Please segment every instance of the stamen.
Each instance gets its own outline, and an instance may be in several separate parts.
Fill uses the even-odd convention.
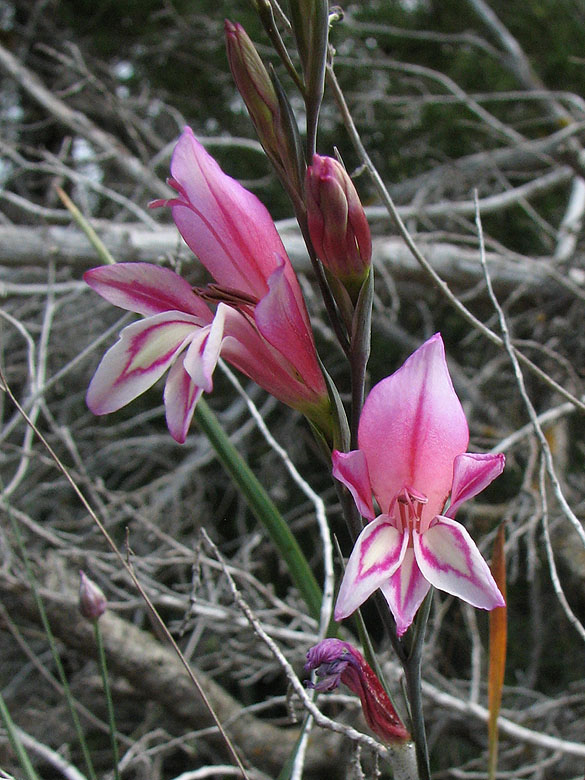
[[[396,496],[394,502],[394,506],[398,511],[398,516],[394,515],[400,532],[416,530],[421,533],[421,527],[422,513],[424,506],[428,503],[428,499],[425,495],[414,489],[409,487],[404,487]]]
[[[204,287],[194,287],[192,288],[196,295],[202,299],[210,303],[218,303],[223,302],[237,309],[241,306],[255,306],[258,302],[258,298],[248,293],[233,288],[227,287],[217,284],[210,284]]]

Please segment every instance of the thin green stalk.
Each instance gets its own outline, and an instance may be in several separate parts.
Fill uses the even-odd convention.
[[[270,38],[276,51],[301,94],[304,96],[305,92],[305,87],[303,79],[296,70],[282,39],[274,18],[274,12],[271,3],[267,0],[259,0],[255,5],[261,21],[265,30]],[[290,29],[290,22],[279,9],[281,16],[281,21],[285,21],[288,28]]]
[[[415,746],[419,775],[419,780],[430,780],[430,767],[424,720],[421,683],[421,668],[424,637],[432,600],[432,588],[418,612],[414,628],[414,634],[411,649],[404,665],[405,678],[411,718],[411,731]]]
[[[113,703],[107,668],[105,652],[102,635],[99,626],[99,619],[94,621],[94,627],[96,643],[98,655],[98,661],[102,678],[107,707],[108,718],[112,748],[113,760],[113,771],[115,780],[119,780],[119,754],[116,736],[116,729]]]
[[[374,272],[372,266],[362,286],[356,305],[353,318],[350,353],[351,386],[352,390],[351,427],[351,448],[357,448],[357,433],[362,409],[364,401],[366,372],[371,346],[371,321],[374,287]]]
[[[265,528],[288,567],[293,581],[303,597],[311,615],[318,621],[320,617],[321,601],[321,590],[298,543],[276,507],[261,484],[233,445],[204,399],[199,399],[195,413],[195,420],[207,437],[222,465],[238,487],[255,515]]]
[[[345,354],[349,356],[350,345],[348,335],[327,281],[322,265],[318,259],[310,237],[305,210],[295,209],[296,216],[309,256],[314,273],[322,296],[329,320],[338,341]]]
[[[3,697],[0,693],[0,717],[6,730],[11,745],[16,755],[23,772],[25,773],[27,780],[40,780],[19,737],[17,729],[11,717]]]
[[[115,264],[115,260],[90,224],[69,197],[60,187],[56,187],[57,194],[71,214],[75,222],[85,234],[88,239],[97,252],[101,261],[105,264]]]
[[[50,626],[44,605],[38,591],[38,586],[28,558],[19,527],[9,511],[12,526],[23,560],[33,596],[40,615],[51,653],[63,690],[83,755],[88,775],[91,780],[97,780],[90,753],[88,748],[65,672],[59,654],[53,633]]]

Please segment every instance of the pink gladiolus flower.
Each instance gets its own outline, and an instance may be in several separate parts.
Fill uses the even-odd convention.
[[[171,164],[172,184],[180,196],[152,205],[170,205],[176,224],[187,243],[218,283],[195,292],[186,281],[172,271],[143,263],[124,263],[96,268],[83,275],[88,284],[111,303],[142,315],[146,318],[123,329],[120,340],[105,354],[88,389],[87,404],[96,415],[115,411],[142,393],[170,369],[164,392],[167,422],[171,434],[178,442],[184,442],[199,397],[213,388],[212,375],[220,355],[284,403],[302,412],[326,435],[330,425],[328,393],[317,355],[303,297],[295,274],[270,215],[258,199],[226,174],[186,128],[177,144]],[[217,304],[214,315],[208,304]]]
[[[349,643],[333,638],[328,638],[308,650],[305,671],[315,670],[319,679],[317,683],[306,683],[306,685],[319,691],[332,691],[342,682],[354,693],[359,696],[366,721],[372,730],[386,743],[404,742],[410,739],[410,735],[400,719],[376,675],[360,653]]]
[[[503,471],[504,455],[466,453],[469,433],[464,413],[449,376],[441,335],[436,334],[418,349],[394,374],[378,383],[370,392],[360,418],[357,450],[347,453],[333,452],[333,475],[350,489],[361,515],[370,521],[359,536],[349,559],[337,600],[335,618],[340,620],[348,616],[377,589],[381,589],[395,618],[399,636],[407,630],[431,585],[463,599],[474,606],[490,610],[505,603],[486,563],[465,528],[453,519],[461,504],[479,493]],[[372,495],[382,512],[376,516]],[[450,494],[449,508],[441,513]]]

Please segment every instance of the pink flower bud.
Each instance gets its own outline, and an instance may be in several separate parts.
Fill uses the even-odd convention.
[[[98,620],[101,615],[105,612],[107,605],[107,601],[104,594],[97,584],[87,577],[83,571],[80,571],[79,608],[81,615],[92,622]]]
[[[404,726],[376,675],[360,653],[351,644],[333,638],[323,640],[308,651],[305,671],[315,670],[320,680],[316,683],[307,683],[308,686],[320,691],[329,691],[335,689],[341,682],[360,698],[365,719],[371,729],[386,743],[406,742],[412,738]]]
[[[275,86],[254,45],[242,25],[225,20],[226,47],[229,65],[236,85],[245,103],[261,143],[282,181],[295,192],[300,192],[302,179],[297,142],[298,131],[293,124],[290,114],[284,111]]]
[[[312,165],[307,168],[305,191],[309,232],[317,255],[329,271],[346,285],[354,286],[362,282],[368,272],[371,260],[372,246],[369,226],[357,192],[349,176],[342,165],[333,158],[314,155]]]
[[[229,64],[237,87],[244,101],[263,144],[276,152],[277,144],[275,129],[275,118],[279,112],[279,107],[277,95],[269,75],[254,45],[242,26],[226,19],[225,24],[226,47]]]

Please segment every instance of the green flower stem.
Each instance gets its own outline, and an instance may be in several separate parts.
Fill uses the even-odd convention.
[[[421,684],[421,672],[422,654],[425,631],[428,620],[432,598],[432,587],[418,612],[415,623],[413,639],[409,654],[404,666],[407,695],[410,707],[412,737],[414,738],[419,775],[419,780],[430,780],[430,767],[424,720]]]
[[[85,234],[89,241],[96,251],[101,261],[105,264],[115,264],[116,260],[114,259],[105,245],[101,240],[90,224],[69,197],[60,187],[56,187],[57,194],[70,213],[76,223]]]
[[[260,0],[254,4],[261,22],[273,45],[275,50],[282,61],[300,93],[304,96],[305,88],[302,77],[298,74],[282,39],[274,18],[274,14],[272,6],[269,0]]]
[[[34,769],[27,752],[19,737],[17,729],[13,722],[3,697],[0,693],[0,719],[4,724],[8,737],[10,743],[16,755],[23,772],[27,780],[40,780]]]
[[[260,483],[221,427],[217,419],[203,398],[198,401],[195,413],[195,420],[207,437],[223,467],[241,491],[251,510],[264,527],[287,565],[293,581],[300,592],[313,618],[320,620],[321,598],[321,590],[298,543],[276,507]]]
[[[112,748],[113,760],[113,772],[115,780],[119,780],[119,755],[116,734],[116,728],[113,704],[107,669],[105,651],[101,632],[98,619],[94,621],[94,628],[98,657],[98,661],[102,678],[106,701]]]
[[[350,354],[351,383],[352,389],[351,427],[351,446],[353,450],[358,447],[357,434],[361,413],[364,401],[366,372],[367,365],[370,353],[371,339],[371,321],[374,287],[374,276],[373,269],[371,266],[360,291],[353,317]]]

